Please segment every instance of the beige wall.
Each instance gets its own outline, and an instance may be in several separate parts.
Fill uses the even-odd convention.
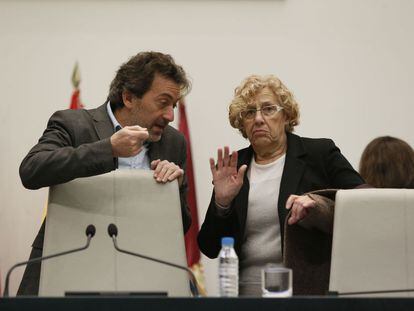
[[[192,78],[194,87],[187,99],[201,222],[210,198],[211,182],[208,160],[219,146],[228,145],[235,149],[248,144],[228,124],[226,117],[228,103],[235,87],[244,77],[252,73],[278,75],[294,92],[301,106],[302,121],[296,132],[307,137],[332,137],[355,167],[364,147],[374,137],[387,134],[401,137],[414,146],[412,85],[414,71],[413,0],[361,0],[194,1],[0,1],[0,85],[2,100],[0,107],[0,172],[0,269],[3,281],[7,270],[14,262],[27,259],[32,240],[40,224],[43,205],[46,199],[46,190],[28,191],[21,186],[18,174],[20,161],[41,134],[51,113],[68,107],[71,93],[70,76],[75,61],[79,61],[82,75],[82,98],[87,107],[99,106],[105,99],[109,84],[118,66],[130,56],[141,50],[157,50],[170,53],[183,65]],[[216,260],[204,260],[208,290],[211,295],[217,294]],[[13,274],[11,288],[14,293],[24,270],[18,270]]]

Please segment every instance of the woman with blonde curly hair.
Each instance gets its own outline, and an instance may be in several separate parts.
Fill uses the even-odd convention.
[[[239,257],[240,267],[239,295],[261,295],[260,280],[261,269],[268,263],[285,264],[293,269],[293,294],[324,294],[328,288],[333,207],[332,201],[308,192],[330,188],[354,188],[364,183],[362,179],[330,139],[316,139],[301,137],[292,133],[299,120],[299,107],[292,94],[277,77],[251,75],[235,91],[235,95],[229,107],[229,116],[230,124],[241,132],[251,145],[242,150],[230,152],[229,147],[219,148],[217,154],[217,161],[210,159],[214,188],[211,201],[203,224],[198,237],[199,246],[202,252],[212,259],[218,256],[221,237],[230,236],[235,237],[235,248]]]

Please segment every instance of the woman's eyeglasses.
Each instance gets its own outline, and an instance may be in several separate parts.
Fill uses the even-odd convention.
[[[284,108],[277,105],[268,105],[270,106],[266,106],[259,108],[253,108],[244,110],[240,112],[240,118],[244,120],[251,120],[255,118],[257,111],[260,111],[263,117],[270,117],[274,115],[278,112]]]

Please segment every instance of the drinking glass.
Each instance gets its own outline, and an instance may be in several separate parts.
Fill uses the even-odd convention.
[[[262,271],[262,297],[292,297],[292,270],[288,268],[282,266],[276,265],[267,265]]]

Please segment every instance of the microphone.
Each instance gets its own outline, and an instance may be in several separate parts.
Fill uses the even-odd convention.
[[[89,247],[90,243],[91,240],[94,236],[96,232],[96,229],[94,225],[90,224],[91,225],[88,225],[85,232],[87,237],[87,241],[85,246],[78,248],[58,253],[42,257],[33,258],[27,261],[21,262],[16,264],[9,269],[7,275],[6,274],[5,286],[3,294],[3,297],[8,297],[9,295],[9,279],[12,271],[16,268],[20,266],[31,264],[56,257],[62,256],[68,254],[81,251],[86,249]]]
[[[123,253],[141,258],[163,264],[165,265],[174,267],[185,271],[190,275],[190,286],[191,292],[194,297],[199,297],[198,287],[197,286],[198,284],[193,272],[187,267],[179,265],[169,262],[151,257],[144,255],[132,252],[119,248],[117,244],[117,240],[116,238],[118,234],[118,229],[116,225],[112,223],[108,225],[108,235],[112,238],[115,249],[120,252]]]

